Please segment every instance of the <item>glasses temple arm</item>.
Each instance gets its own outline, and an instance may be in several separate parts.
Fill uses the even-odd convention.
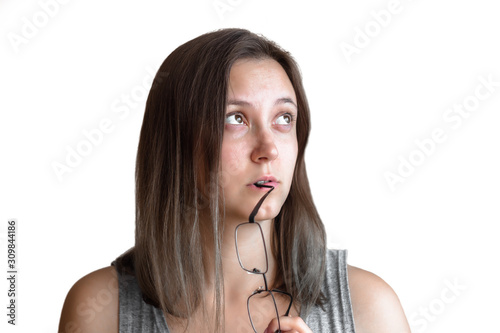
[[[259,201],[251,213],[249,217],[249,222],[251,223],[255,223],[255,221],[254,219],[257,214],[258,211],[263,202],[270,193],[271,192],[275,189],[274,188],[273,186],[265,185],[256,185],[259,187],[263,187],[270,188],[270,189]]]

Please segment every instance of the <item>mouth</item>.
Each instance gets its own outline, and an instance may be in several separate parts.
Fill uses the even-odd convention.
[[[279,183],[274,177],[270,176],[265,176],[258,179],[258,180],[251,184],[248,185],[250,185],[259,188],[265,189],[271,187],[277,187]]]
[[[265,184],[273,182],[270,180],[261,180],[259,181],[258,181],[254,183],[252,183],[256,186],[261,186]]]

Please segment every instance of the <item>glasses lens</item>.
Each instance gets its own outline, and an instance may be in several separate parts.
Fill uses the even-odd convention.
[[[258,332],[263,331],[274,317],[278,318],[278,324],[279,322],[279,317],[285,315],[288,309],[290,302],[290,298],[288,295],[269,291],[262,291],[251,296],[248,301],[248,309],[251,322],[254,329]]]
[[[268,268],[267,265],[267,257],[262,229],[258,223],[245,223],[239,225],[236,229],[236,249],[242,268],[249,272],[260,273],[266,273]]]

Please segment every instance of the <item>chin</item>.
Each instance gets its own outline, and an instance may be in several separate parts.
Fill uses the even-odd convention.
[[[281,206],[279,210],[274,208],[270,209],[262,209],[262,206],[255,218],[255,221],[262,221],[271,220],[275,218],[280,212],[281,210]]]

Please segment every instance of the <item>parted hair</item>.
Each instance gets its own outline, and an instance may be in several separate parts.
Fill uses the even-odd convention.
[[[279,214],[275,217],[271,243],[271,253],[276,258],[277,268],[274,287],[291,293],[302,313],[306,313],[312,305],[322,305],[324,298],[321,288],[325,273],[326,236],[323,224],[314,205],[306,172],[304,154],[310,130],[310,112],[299,69],[291,55],[272,41],[244,29],[222,29],[199,36],[178,47],[165,60],[156,74],[146,104],[137,153],[135,177],[136,184],[135,197],[135,246],[116,259],[118,267],[136,276],[145,301],[161,309],[169,317],[188,320],[200,307],[206,315],[204,292],[208,271],[214,275],[214,310],[207,319],[216,331],[222,331],[224,324],[224,305],[223,274],[220,256],[224,215],[224,202],[221,184],[221,149],[231,66],[239,59],[274,59],[283,67],[294,88],[298,110],[296,126],[298,153],[290,192]]]

